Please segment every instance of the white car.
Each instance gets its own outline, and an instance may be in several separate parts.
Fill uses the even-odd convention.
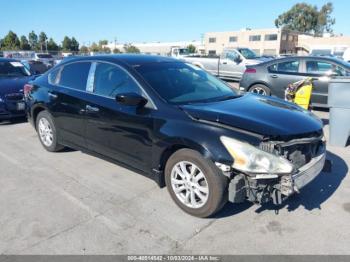
[[[350,48],[347,48],[344,53],[343,56],[343,60],[350,63]]]

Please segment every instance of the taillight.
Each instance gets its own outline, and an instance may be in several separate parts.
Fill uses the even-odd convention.
[[[245,73],[256,73],[256,69],[254,68],[247,68],[245,71]]]
[[[33,88],[33,86],[29,84],[25,84],[23,90],[25,98],[26,97],[27,97]]]

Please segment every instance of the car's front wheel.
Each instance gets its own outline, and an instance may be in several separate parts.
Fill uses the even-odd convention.
[[[56,152],[62,150],[64,147],[57,142],[57,133],[55,125],[52,117],[50,113],[46,111],[41,111],[38,115],[36,119],[36,129],[41,143],[46,150],[50,152]]]
[[[211,216],[217,212],[223,207],[227,200],[226,189],[227,191],[227,179],[215,165],[209,160],[204,159],[201,154],[193,150],[186,149],[182,149],[175,152],[169,159],[166,165],[165,172],[165,179],[168,191],[175,202],[181,209],[190,214],[199,217],[207,217]]]
[[[250,89],[249,87],[249,92],[261,95],[269,96],[271,95],[271,91],[266,85],[260,84],[257,84],[253,85]]]

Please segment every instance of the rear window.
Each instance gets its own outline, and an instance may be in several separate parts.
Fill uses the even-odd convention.
[[[12,77],[29,76],[31,75],[30,71],[20,62],[16,61],[12,61],[8,62],[6,61],[2,62],[1,60],[0,65],[0,77]]]
[[[62,86],[71,88],[79,90],[85,90],[86,88],[87,80],[90,68],[91,63],[89,62],[77,62],[75,63],[69,64],[64,66],[57,79],[56,80],[57,83]]]
[[[38,58],[53,58],[52,55],[48,54],[37,54]]]
[[[300,62],[296,60],[294,61],[288,61],[279,63],[272,65],[268,68],[270,72],[277,72],[294,73],[299,71],[299,66]]]

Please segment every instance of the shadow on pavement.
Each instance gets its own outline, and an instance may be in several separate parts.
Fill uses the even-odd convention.
[[[28,120],[24,117],[20,117],[22,118],[16,118],[9,120],[0,120],[0,126],[12,125],[26,123],[27,121]]]
[[[292,196],[283,203],[278,209],[281,209],[286,207],[288,211],[294,211],[303,206],[306,210],[321,209],[321,205],[330,198],[340,185],[342,181],[348,173],[348,167],[346,163],[343,159],[336,155],[328,151],[327,152],[327,158],[333,162],[332,168],[332,172],[328,173],[323,172],[314,179],[311,183],[306,186],[301,190],[300,194],[296,194]],[[259,207],[255,212],[259,213],[265,210],[276,210],[276,206],[271,203],[264,205]]]

